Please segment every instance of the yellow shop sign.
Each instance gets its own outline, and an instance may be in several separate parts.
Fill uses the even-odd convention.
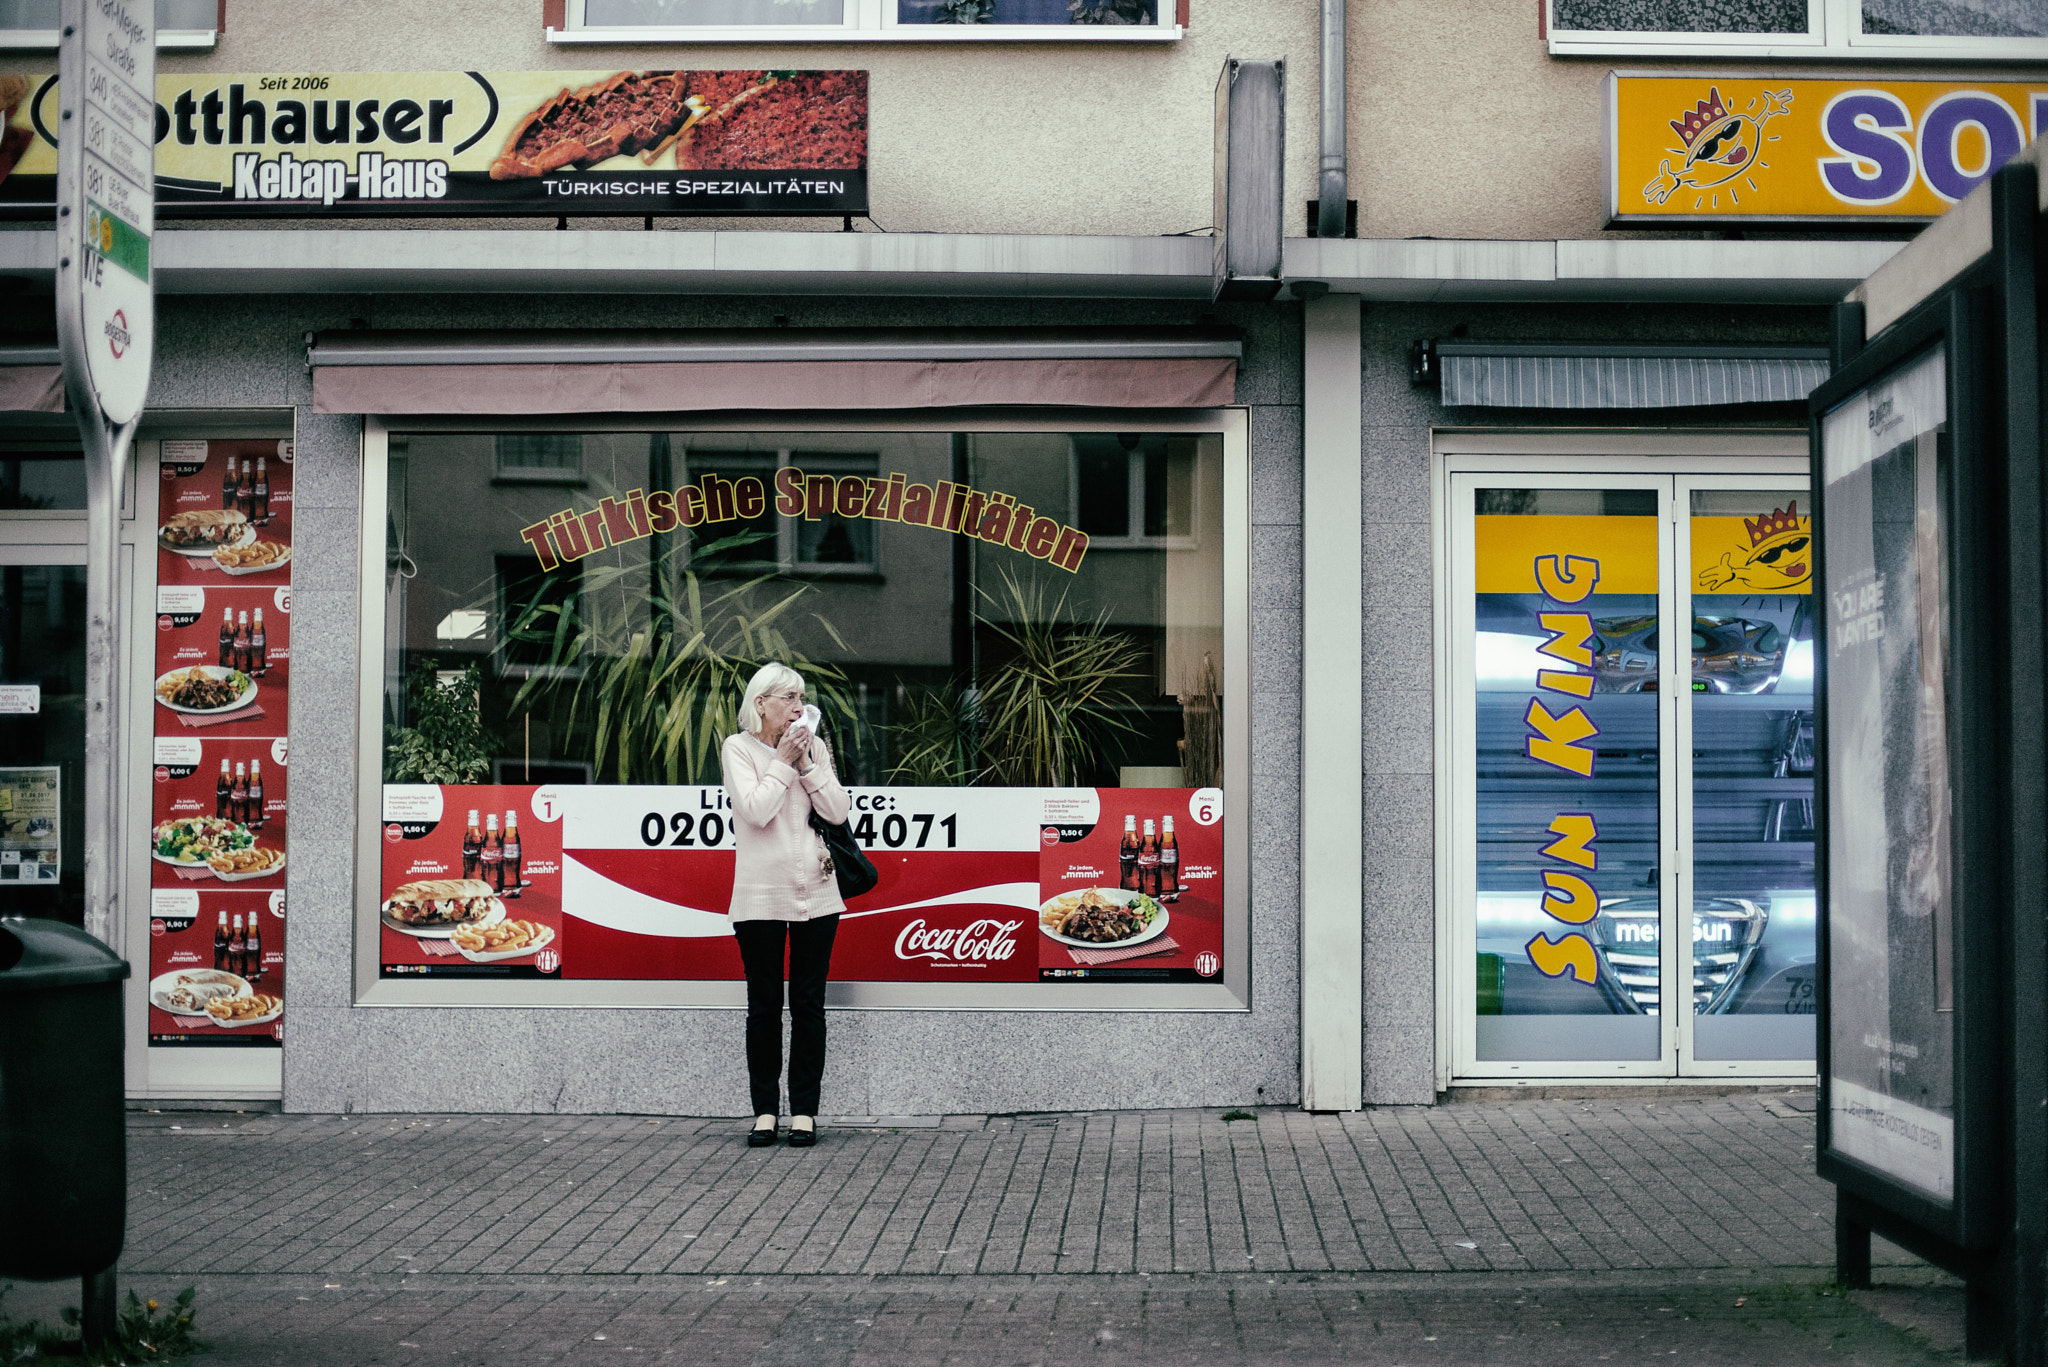
[[[1606,183],[1611,222],[1676,224],[1712,221],[1792,222],[1837,219],[1914,222],[1936,217],[2023,148],[2048,122],[2048,80],[2024,83],[1882,76],[1836,79],[1612,72],[1606,83]]]

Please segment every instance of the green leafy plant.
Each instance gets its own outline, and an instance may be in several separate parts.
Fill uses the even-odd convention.
[[[495,742],[481,720],[479,702],[482,675],[474,661],[465,667],[458,679],[444,683],[438,676],[436,657],[420,656],[405,681],[408,726],[388,726],[384,781],[390,783],[462,784],[480,782],[488,776]]]
[[[1080,25],[1109,25],[1124,26],[1147,25],[1154,23],[1153,17],[1147,10],[1142,0],[1068,0],[1069,23]]]
[[[983,24],[994,22],[994,0],[942,0],[934,16],[933,22],[948,24]]]
[[[897,748],[897,760],[887,774],[893,782],[919,786],[964,786],[972,782],[975,774],[974,736],[977,726],[973,697],[951,681],[933,690],[902,692],[896,711],[900,719],[887,729]]]
[[[513,710],[546,710],[566,737],[589,737],[587,753],[599,780],[620,783],[717,783],[720,779],[719,748],[740,727],[739,702],[752,673],[769,660],[779,660],[804,675],[811,700],[845,726],[848,739],[856,739],[862,720],[840,669],[809,659],[784,631],[810,584],[775,596],[773,570],[738,580],[708,578],[688,568],[662,580],[643,564],[585,564],[583,588],[572,602],[536,600],[515,612],[506,639],[542,646],[546,663],[526,679],[512,702]],[[743,533],[696,548],[696,557],[710,561],[762,538],[762,533]],[[845,643],[827,621],[813,614],[812,620],[842,648]]]
[[[982,595],[1001,615],[981,617],[1014,651],[983,679],[977,714],[985,777],[1003,786],[1086,786],[1094,761],[1111,739],[1137,731],[1128,715],[1146,656],[1128,635],[1108,628],[1105,613],[1084,621],[1072,612],[1065,589],[1054,600],[1038,580],[1027,584],[1005,572],[1001,595]]]
[[[1222,1114],[1221,1118],[1225,1123],[1247,1120],[1254,1120],[1255,1116],[1251,1112],[1240,1109],[1233,1109]]]
[[[195,1288],[189,1286],[179,1293],[170,1307],[161,1307],[154,1298],[144,1302],[130,1290],[116,1318],[116,1342],[104,1353],[87,1356],[98,1365],[175,1360],[203,1350],[205,1346],[193,1336]],[[78,1309],[68,1307],[63,1312],[67,1324],[78,1325]]]

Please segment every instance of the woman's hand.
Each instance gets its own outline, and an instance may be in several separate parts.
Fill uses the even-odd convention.
[[[776,750],[776,756],[780,761],[801,770],[808,768],[810,733],[800,726],[792,725],[785,730]]]

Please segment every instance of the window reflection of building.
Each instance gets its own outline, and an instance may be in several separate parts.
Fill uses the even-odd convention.
[[[1036,586],[1055,633],[1099,629],[1135,647],[1138,664],[1111,691],[1116,718],[1076,781],[1116,786],[1129,770],[1149,785],[1220,784],[1222,665],[1222,450],[1220,438],[1044,433],[765,433],[393,434],[390,465],[392,600],[387,616],[387,697],[395,721],[404,704],[397,680],[425,653],[452,670],[475,658],[485,665],[480,705],[503,750],[498,773],[581,764],[605,775],[587,710],[563,711],[569,691],[636,651],[783,653],[816,666],[816,691],[830,690],[842,772],[858,783],[884,782],[905,752],[907,721],[927,699],[952,697],[953,725],[975,737],[965,707],[1006,665],[1004,633],[1018,628],[1005,585]],[[855,480],[870,494],[900,473],[908,485],[968,484],[1071,527],[1090,501],[1082,456],[1107,455],[1124,496],[1116,534],[1095,538],[1073,574],[1017,549],[904,522],[842,515]],[[635,537],[545,570],[521,533],[535,524],[653,491],[706,481],[757,481],[766,498],[755,514]],[[806,517],[777,510],[776,476],[792,467],[803,471]]]

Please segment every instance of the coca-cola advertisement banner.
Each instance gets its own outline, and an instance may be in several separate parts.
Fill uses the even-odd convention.
[[[1223,972],[1222,795],[1217,789],[853,788],[849,827],[881,875],[877,887],[848,904],[835,944],[831,974],[836,980],[902,983],[1214,981]],[[388,785],[383,791],[382,976],[541,976],[583,980],[737,980],[743,976],[728,916],[736,838],[725,791],[717,786]]]
[[[195,441],[161,443],[153,701],[149,1035],[152,1046],[276,1047],[282,1038],[289,767],[287,723],[290,667],[292,444],[273,440]]]

